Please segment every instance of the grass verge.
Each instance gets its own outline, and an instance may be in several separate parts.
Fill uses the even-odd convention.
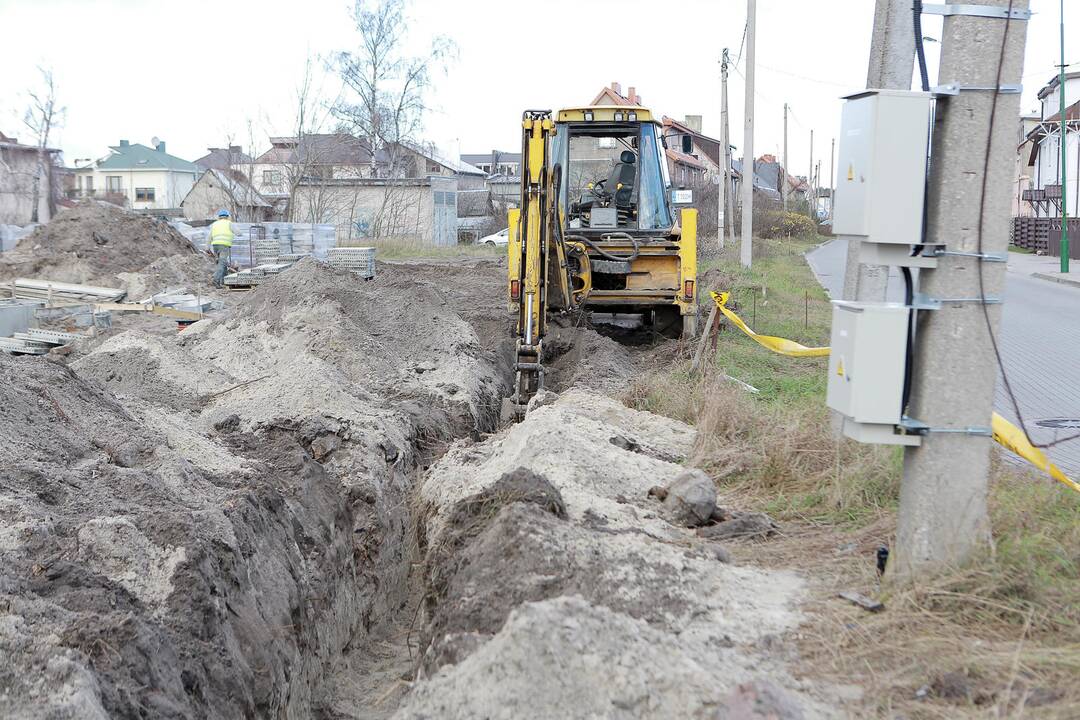
[[[846,689],[847,711],[855,716],[924,718],[1009,717],[1080,718],[1080,692],[1072,681],[1080,667],[1080,496],[1016,464],[996,448],[989,495],[994,545],[968,565],[910,587],[880,586],[873,557],[879,544],[890,544],[895,528],[902,455],[898,449],[837,440],[824,405],[826,360],[776,356],[732,327],[724,329],[702,375],[692,373],[686,360],[642,378],[628,391],[627,404],[692,423],[700,430],[691,462],[711,473],[728,503],[769,512],[782,521],[786,532],[780,540],[735,547],[736,557],[763,564],[797,569],[811,580],[808,619],[798,642],[806,678]],[[743,270],[730,250],[703,264],[699,277],[702,290],[730,290],[740,315],[756,332],[791,338],[808,345],[827,345],[831,307],[802,257],[812,241],[780,240],[757,244],[753,270]],[[839,590],[855,590],[886,602],[886,612],[871,614],[835,598]],[[725,373],[760,389],[753,395],[723,378]]]
[[[486,245],[462,244],[447,246],[433,246],[405,239],[378,239],[366,241],[358,240],[342,243],[342,246],[365,247],[376,247],[376,258],[383,260],[426,259],[456,259],[469,257],[486,258],[504,257],[506,253],[506,248]]]

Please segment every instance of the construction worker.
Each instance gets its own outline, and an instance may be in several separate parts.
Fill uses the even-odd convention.
[[[217,260],[216,270],[213,280],[214,286],[220,288],[224,286],[223,282],[227,269],[228,263],[231,258],[231,246],[235,235],[230,218],[229,210],[221,209],[217,214],[218,220],[211,224],[209,232],[210,246]]]

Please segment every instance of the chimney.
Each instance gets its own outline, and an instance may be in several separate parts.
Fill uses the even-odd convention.
[[[700,134],[702,131],[702,115],[685,115],[683,124],[695,132]]]
[[[129,141],[125,139],[121,139],[119,142],[119,147],[124,148],[128,147],[129,145]]]
[[[156,144],[155,148],[158,152],[165,153],[166,149],[166,145],[165,141],[161,140]]]
[[[617,94],[621,95],[621,86],[619,82],[613,81],[610,85],[610,89]]]
[[[628,89],[627,98],[631,103],[637,104],[639,100],[634,87],[630,86]]]
[[[230,153],[234,153],[239,154],[242,150],[241,146],[237,145],[230,145],[228,149]]]

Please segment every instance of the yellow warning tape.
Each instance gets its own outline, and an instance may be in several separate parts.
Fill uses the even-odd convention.
[[[994,440],[1041,470],[1048,473],[1052,478],[1080,493],[1080,485],[1064,474],[1057,466],[1050,462],[1042,450],[1033,446],[1028,439],[1025,433],[995,412],[993,414],[991,427]]]
[[[735,313],[725,306],[731,293],[723,292],[711,292],[711,296],[723,314],[735,325],[755,341],[774,352],[793,357],[813,357],[829,355],[830,347],[807,347],[787,339],[771,336],[757,334]]]
[[[993,439],[1004,447],[1050,475],[1053,479],[1080,493],[1080,485],[1068,477],[1046,457],[1045,453],[1031,444],[1025,433],[995,412],[992,416],[992,423],[991,427]],[[737,327],[761,345],[780,354],[796,357],[805,357],[826,356],[830,354],[830,347],[821,347],[809,348],[793,341],[782,338],[757,334],[735,313],[726,307],[730,294],[726,292],[712,292],[711,296],[723,314]]]

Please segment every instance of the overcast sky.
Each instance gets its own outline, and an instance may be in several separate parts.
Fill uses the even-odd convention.
[[[36,65],[52,67],[67,117],[50,144],[62,148],[69,166],[78,158],[100,158],[122,138],[148,145],[154,135],[167,141],[168,152],[192,161],[230,138],[248,148],[250,120],[256,153],[268,148],[267,136],[290,134],[297,86],[309,55],[320,70],[317,82],[328,102],[340,92],[340,83],[319,59],[358,43],[349,18],[350,0],[305,0],[301,4],[253,0],[0,0],[0,131],[30,140],[21,122],[26,89],[37,81]],[[635,87],[652,111],[681,119],[685,114],[703,114],[705,133],[720,136],[719,59],[723,46],[738,56],[745,23],[744,0],[670,0],[661,3],[626,0],[548,0],[539,4],[508,0],[413,0],[409,9],[411,50],[422,51],[435,33],[448,36],[457,44],[457,56],[435,79],[424,137],[449,151],[518,150],[520,112],[526,108],[555,108],[587,103],[611,80]],[[758,20],[755,154],[779,153],[782,143],[782,104],[790,103],[789,148],[793,173],[805,174],[809,166],[809,130],[815,130],[815,153],[827,174],[828,145],[838,130],[841,94],[864,87],[874,0],[758,0]],[[1035,93],[1057,72],[1058,0],[1033,0],[1024,73],[1023,110],[1035,108]],[[732,142],[741,148],[745,57],[729,79]],[[923,34],[939,39],[941,19],[927,18]],[[937,43],[928,43],[931,78],[936,78]],[[1080,49],[1074,41],[1065,62],[1080,62]],[[1079,11],[1071,21],[1080,29]]]

